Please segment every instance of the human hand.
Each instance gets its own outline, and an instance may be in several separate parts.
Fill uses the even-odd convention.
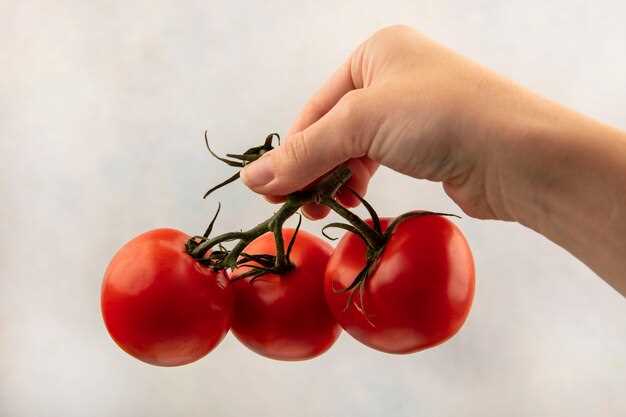
[[[285,143],[242,171],[242,179],[253,190],[266,195],[270,200],[279,201],[281,196],[302,188],[346,160],[354,175],[347,185],[363,196],[368,183],[379,163],[416,178],[442,182],[447,193],[469,215],[480,218],[509,218],[502,204],[488,195],[492,185],[485,176],[491,162],[492,148],[513,133],[515,118],[509,109],[520,108],[519,100],[535,101],[539,99],[517,86],[426,38],[409,27],[395,26],[380,30],[358,47],[341,67],[308,102],[290,130]],[[321,218],[329,212],[325,206],[309,205],[303,210],[310,218]],[[345,190],[339,192],[338,198],[345,206],[356,206],[359,200]]]
[[[279,201],[281,196],[302,188],[343,162],[348,163],[354,175],[347,185],[361,195],[365,194],[368,183],[379,163],[416,178],[442,182],[445,192],[470,216],[483,219],[514,220],[537,231],[578,257],[621,293],[626,295],[626,263],[621,255],[626,251],[626,180],[626,134],[538,96],[426,38],[407,26],[393,26],[377,32],[357,48],[340,68],[308,102],[290,130],[286,143],[243,169],[241,178],[249,187],[274,201]],[[310,218],[323,218],[329,212],[325,206],[309,205],[302,210]],[[360,203],[350,192],[340,190],[336,198],[347,207]]]

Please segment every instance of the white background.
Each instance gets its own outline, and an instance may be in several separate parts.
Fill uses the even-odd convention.
[[[272,208],[237,184],[208,202],[200,198],[206,188],[233,172],[210,159],[203,148],[202,131],[208,129],[218,151],[238,151],[259,143],[269,131],[285,132],[303,102],[357,44],[375,30],[388,24],[404,23],[555,100],[622,128],[626,128],[626,7],[622,1],[433,1],[406,0],[222,2],[208,1],[59,1],[1,0],[0,11],[0,415],[5,416],[497,416],[626,416],[626,301],[579,262],[538,235],[517,225],[464,219],[459,222],[474,249],[478,276],[477,296],[468,323],[456,338],[439,348],[409,356],[391,356],[369,350],[344,334],[331,351],[314,361],[286,364],[258,357],[229,337],[209,356],[190,366],[168,370],[144,365],[121,352],[107,335],[98,312],[101,276],[113,252],[130,237],[154,227],[171,226],[196,234],[203,229],[219,198],[225,205],[218,232],[249,226],[270,215]],[[386,216],[417,208],[459,212],[437,184],[423,183],[383,169],[370,187],[369,198]],[[321,224],[308,222],[304,227],[318,233]]]

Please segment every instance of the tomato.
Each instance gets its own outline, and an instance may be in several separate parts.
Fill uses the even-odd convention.
[[[222,271],[215,272],[201,265],[185,252],[185,243],[190,237],[179,231],[170,229],[157,229],[140,235],[127,243],[116,253],[106,271],[101,292],[101,309],[108,332],[118,345],[129,354],[152,365],[169,366],[184,365],[199,359],[212,350],[223,338],[229,329],[232,310],[232,293],[226,276]]]
[[[305,360],[320,355],[330,348],[340,334],[340,328],[325,302],[323,288],[324,271],[332,250],[330,245],[313,235],[299,230],[290,257],[293,269],[284,274],[267,273],[255,279],[245,278],[231,282],[234,291],[233,334],[246,346],[255,352],[266,357],[281,360]],[[274,235],[266,233],[249,244],[244,251],[249,254],[276,254]],[[295,230],[284,228],[283,233],[286,246]],[[234,276],[244,273],[247,269],[243,267],[234,271]]]
[[[349,286],[366,264],[366,247],[361,238],[352,232],[346,233],[334,251],[325,273],[325,293],[328,304],[341,326],[352,336],[369,347],[388,353],[411,353],[440,344],[455,334],[463,324],[469,312],[473,297],[475,283],[473,258],[469,247],[460,230],[445,217],[437,215],[423,215],[410,217],[401,222],[393,232],[365,281],[363,289],[356,287],[350,299],[350,292],[340,292]],[[391,219],[385,218],[380,221],[384,231],[389,225]]]

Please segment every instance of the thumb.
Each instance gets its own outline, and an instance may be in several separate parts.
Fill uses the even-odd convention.
[[[256,192],[268,195],[285,195],[303,188],[338,165],[350,159],[364,156],[369,148],[368,138],[374,137],[370,133],[373,122],[365,105],[364,90],[352,90],[342,97],[332,109],[317,121],[305,129],[289,137],[283,145],[265,154],[261,158],[245,167],[241,172],[241,178],[246,185]]]

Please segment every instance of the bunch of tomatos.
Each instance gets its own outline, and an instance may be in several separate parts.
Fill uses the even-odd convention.
[[[156,229],[140,235],[128,242],[115,254],[105,274],[101,294],[101,309],[108,332],[120,347],[135,358],[154,365],[173,366],[188,364],[201,358],[214,349],[231,329],[238,340],[258,354],[278,360],[307,360],[322,354],[334,344],[343,329],[360,342],[374,349],[389,353],[413,353],[442,343],[455,334],[465,321],[471,306],[475,284],[472,254],[466,240],[458,227],[442,215],[408,217],[399,223],[391,235],[367,278],[356,291],[344,291],[365,266],[367,247],[355,233],[347,232],[334,249],[325,241],[310,233],[298,231],[291,254],[292,269],[284,274],[269,273],[256,277],[233,279],[234,273],[204,267],[184,250],[188,235],[174,229]],[[275,253],[274,235],[267,233],[254,240],[246,249],[247,254]],[[284,240],[290,239],[295,230],[284,228]],[[386,229],[391,219],[381,218],[381,226]]]

